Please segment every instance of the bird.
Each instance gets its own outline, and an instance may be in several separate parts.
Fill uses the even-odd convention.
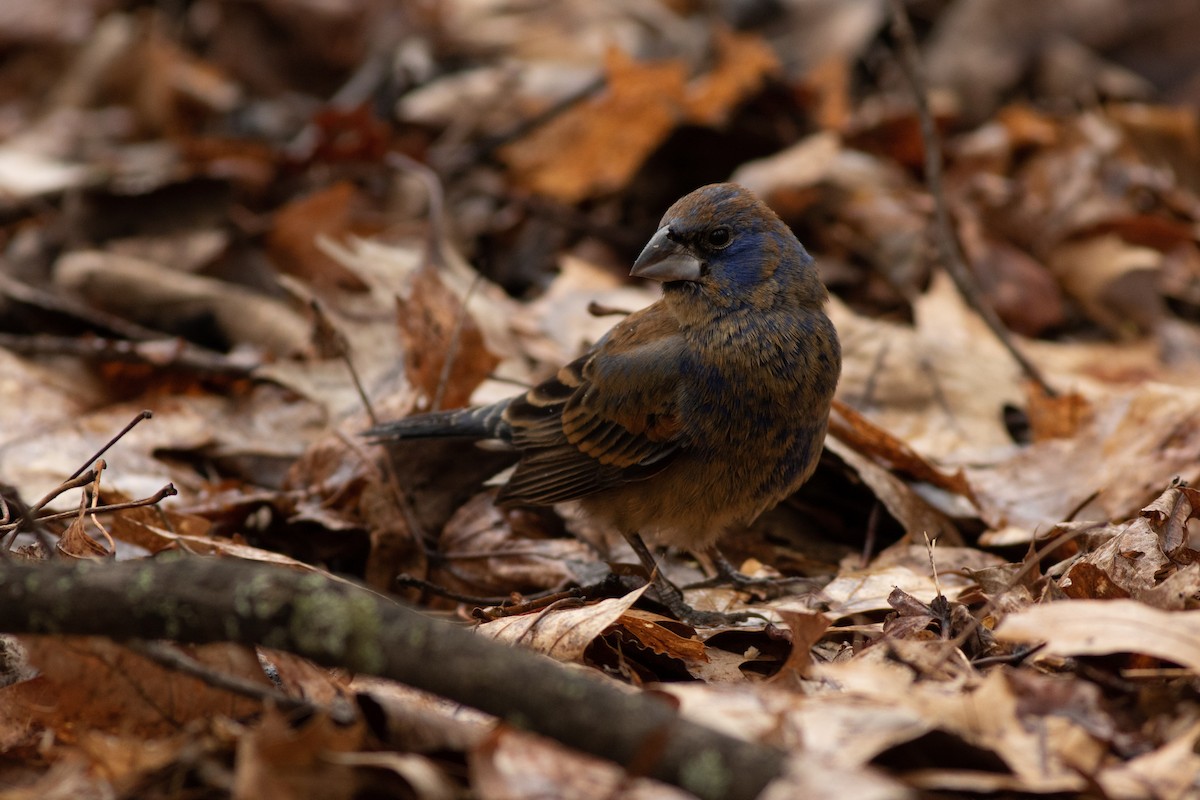
[[[825,312],[828,296],[814,262],[787,224],[746,188],[727,182],[699,187],[672,204],[633,265],[629,275],[662,283],[661,299],[621,320],[584,354],[526,392],[489,405],[419,414],[373,426],[364,434],[380,444],[418,438],[497,440],[515,451],[519,461],[495,499],[501,506],[545,506],[577,500],[586,515],[621,532],[645,568],[662,603],[679,619],[699,625],[744,617],[694,609],[663,575],[646,543],[712,553],[720,537],[745,527],[800,487],[815,471],[823,446],[831,404],[842,366],[838,332]]]

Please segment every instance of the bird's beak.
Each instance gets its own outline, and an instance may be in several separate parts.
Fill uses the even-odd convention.
[[[633,265],[630,275],[664,282],[675,281],[698,281],[702,274],[702,265],[699,259],[682,244],[671,239],[669,227],[665,226],[657,231],[647,244]]]

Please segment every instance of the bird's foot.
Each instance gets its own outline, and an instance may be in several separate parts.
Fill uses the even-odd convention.
[[[755,578],[741,572],[718,550],[714,550],[709,553],[717,572],[714,577],[691,584],[684,588],[709,588],[721,586],[730,586],[740,591],[750,591],[766,600],[810,590],[814,587],[813,579],[802,577]]]
[[[659,599],[678,620],[694,627],[718,627],[736,624],[754,618],[768,619],[760,614],[753,612],[729,612],[707,611],[696,609],[686,602],[683,593],[679,588],[659,574],[654,578],[653,587]]]
[[[693,608],[686,602],[682,591],[662,574],[652,554],[640,536],[635,532],[626,532],[624,535],[638,557],[646,571],[651,577],[653,587],[661,603],[666,606],[677,619],[694,627],[716,627],[735,624],[757,616],[769,621],[765,616],[752,612],[727,612],[701,611]]]

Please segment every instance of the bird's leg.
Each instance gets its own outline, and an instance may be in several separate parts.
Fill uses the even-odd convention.
[[[722,581],[730,584],[736,588],[742,588],[755,583],[755,579],[741,572],[722,552],[719,548],[713,547],[709,553],[718,576]]]
[[[629,532],[624,535],[650,577],[659,599],[679,620],[694,626],[711,627],[749,619],[750,614],[743,612],[730,613],[702,611],[693,608],[686,602],[682,591],[665,577],[653,555],[638,532]]]

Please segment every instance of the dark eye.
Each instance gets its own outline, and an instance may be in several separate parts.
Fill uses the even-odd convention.
[[[728,246],[731,242],[733,237],[731,229],[726,226],[720,226],[709,231],[706,236],[706,244],[713,249],[722,249]]]

